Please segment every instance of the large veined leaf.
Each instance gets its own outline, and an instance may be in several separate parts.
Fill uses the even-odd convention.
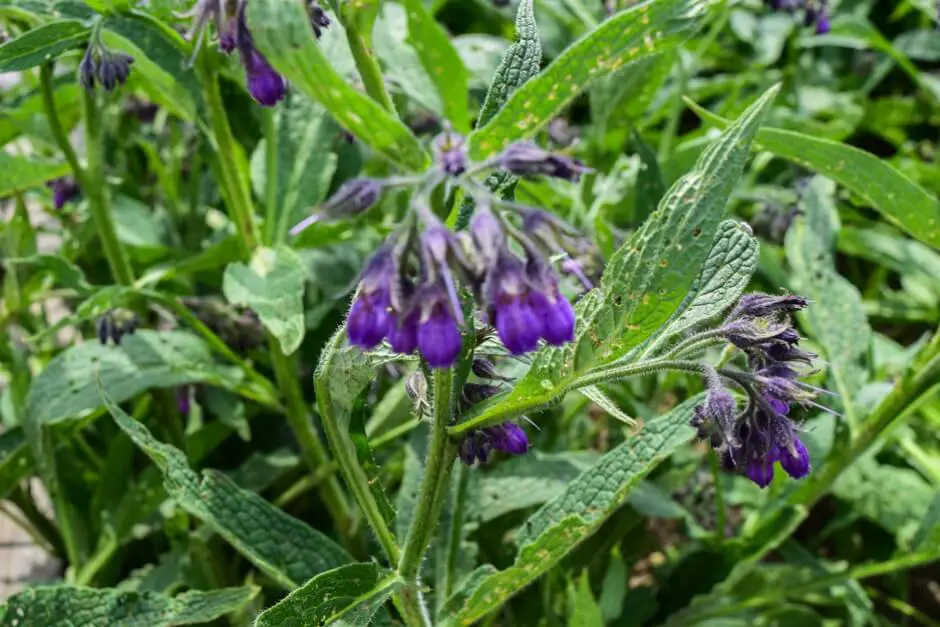
[[[331,66],[328,59],[316,41],[304,5],[290,0],[260,0],[248,4],[248,19],[255,42],[272,65],[294,85],[326,108],[343,127],[391,161],[411,170],[421,170],[427,164],[427,156],[419,141],[401,121],[370,98],[354,89]],[[340,25],[334,23],[330,29],[339,29]]]
[[[341,624],[353,627],[368,626],[379,607],[404,583],[395,573],[371,563],[361,563],[342,566],[316,576],[272,607],[261,613],[254,622],[254,627],[300,627],[310,625],[328,625]]]
[[[260,248],[254,252],[249,265],[237,262],[228,266],[223,277],[223,292],[230,303],[237,305],[246,305],[256,312],[265,328],[279,341],[282,351],[286,354],[291,354],[299,347],[304,337],[303,298],[305,272],[302,261],[296,252],[284,246],[274,249]]]
[[[712,248],[702,267],[701,271],[691,289],[679,316],[669,323],[666,333],[671,335],[680,333],[719,316],[734,304],[746,288],[757,265],[759,254],[758,240],[752,235],[749,226],[729,219],[721,224]]]
[[[50,22],[28,31],[20,36],[7,42],[0,47],[0,73],[26,70],[54,59],[64,51],[87,40],[91,28],[79,20],[59,20]]]
[[[163,471],[165,489],[179,505],[224,538],[263,571],[287,589],[292,589],[314,576],[351,561],[345,551],[325,535],[283,512],[253,492],[240,488],[226,475],[212,470],[204,471],[201,476],[190,468],[184,455],[179,449],[156,440],[147,428],[129,416],[101,389],[102,399],[117,424]]]
[[[422,0],[403,0],[408,19],[409,41],[415,49],[427,73],[435,85],[442,101],[444,115],[459,133],[469,132],[468,97],[468,73],[446,30],[438,24],[426,8]]]
[[[729,197],[742,171],[749,152],[751,141],[764,118],[777,91],[776,86],[767,92],[703,153],[693,169],[674,184],[653,214],[609,262],[600,286],[585,296],[576,306],[577,323],[575,343],[564,347],[547,347],[537,353],[529,370],[511,392],[479,406],[474,417],[455,427],[459,431],[498,421],[549,404],[558,398],[577,377],[593,367],[620,359],[652,339],[681,308],[712,248]]]
[[[830,181],[818,176],[808,185],[803,197],[802,209],[805,213],[787,233],[786,244],[787,257],[793,269],[792,279],[794,287],[803,295],[811,300],[812,304],[803,314],[816,338],[824,350],[828,371],[835,382],[842,403],[850,420],[856,421],[860,416],[856,404],[857,396],[868,379],[867,359],[872,339],[872,332],[865,315],[861,295],[855,286],[836,271],[833,251],[838,230],[838,219],[833,200],[834,187]]]
[[[512,565],[500,571],[488,565],[474,571],[463,586],[447,601],[441,618],[446,620],[445,624],[470,624],[501,606],[505,601],[552,567],[579,544],[597,530],[601,524],[623,505],[636,484],[660,462],[693,437],[694,431],[688,424],[699,396],[684,402],[665,415],[648,421],[642,430],[608,453],[570,483],[562,493],[547,503],[522,525],[515,538],[519,551]]]
[[[593,81],[609,74],[628,64],[673,48],[680,44],[698,28],[707,12],[707,2],[703,0],[649,0],[610,18],[564,51],[542,73],[519,89],[489,122],[470,135],[470,149],[473,157],[480,159],[496,154],[512,142],[531,137],[561,111]]]
[[[70,168],[67,162],[59,162],[30,157],[15,156],[3,151],[0,155],[0,197],[42,186],[47,181],[64,176],[70,172]]]
[[[940,249],[940,201],[887,162],[852,146],[791,131],[767,128],[760,131],[756,141],[763,148],[781,157],[817,172],[846,187],[866,200],[888,220],[920,240]],[[703,120],[720,128],[726,127],[729,122],[691,102],[687,102]]]
[[[254,587],[230,588],[207,591],[194,590],[172,597],[151,592],[116,589],[100,589],[67,585],[31,587],[10,597],[0,609],[0,627],[62,627],[104,625],[119,625],[123,627],[172,627],[178,625],[200,624],[213,621],[246,605],[259,591]]]
[[[125,337],[119,347],[102,345],[96,342],[87,342],[67,349],[54,358],[33,381],[27,399],[27,420],[32,422],[49,424],[74,419],[103,405],[97,390],[96,377],[116,402],[123,402],[148,389],[205,383],[231,389],[237,388],[242,375],[237,368],[221,366],[215,362],[206,344],[191,334],[180,331],[161,332],[141,330],[133,335]]]

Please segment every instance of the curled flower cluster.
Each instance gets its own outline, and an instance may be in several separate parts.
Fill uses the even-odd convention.
[[[765,0],[765,2],[771,9],[786,11],[792,14],[802,11],[802,16],[803,24],[808,27],[814,27],[817,34],[828,34],[831,28],[831,24],[827,7],[826,0]]]
[[[585,251],[573,228],[543,210],[498,200],[468,177],[498,167],[519,175],[547,175],[574,181],[586,168],[572,158],[545,151],[530,143],[513,144],[493,160],[478,164],[469,163],[463,138],[448,132],[434,141],[437,167],[418,179],[384,179],[358,178],[345,183],[318,212],[291,230],[295,234],[313,222],[361,213],[373,205],[387,188],[420,182],[420,191],[412,197],[412,211],[402,225],[368,261],[347,320],[347,334],[351,343],[367,351],[386,339],[393,350],[405,354],[418,351],[431,368],[452,367],[461,351],[465,312],[460,296],[460,284],[469,290],[508,351],[516,356],[536,349],[541,340],[558,346],[574,339],[575,313],[559,287],[559,278],[546,255],[561,255]],[[476,200],[478,209],[466,232],[453,233],[428,209],[428,191],[445,180],[464,187]],[[562,267],[588,281],[575,261],[568,256]]]
[[[264,56],[255,46],[245,18],[246,0],[238,0],[233,6],[225,0],[199,0],[190,16],[194,18],[193,28],[189,36],[196,39],[196,49],[200,46],[207,24],[211,21],[215,23],[220,49],[227,54],[237,50],[242,64],[245,70],[249,92],[253,99],[263,106],[272,107],[284,98],[286,91],[286,81],[270,64]],[[311,27],[317,39],[321,36],[323,29],[329,26],[330,20],[326,13],[318,4],[316,0],[310,0],[307,4]]]
[[[130,67],[134,60],[131,56],[121,52],[115,52],[105,47],[96,34],[92,38],[79,65],[79,79],[85,90],[92,91],[98,83],[108,91],[112,91],[119,85],[124,85],[130,73]]]
[[[779,462],[784,471],[793,478],[804,478],[811,469],[809,454],[799,435],[799,428],[789,416],[792,405],[815,405],[813,400],[819,390],[799,380],[816,356],[797,347],[800,336],[792,325],[788,315],[807,306],[807,300],[797,295],[748,294],[742,298],[717,333],[747,354],[748,370],[709,371],[707,375],[707,392],[705,402],[696,408],[692,423],[701,438],[707,440],[719,454],[725,469],[744,475],[763,489],[773,481],[775,463]],[[723,383],[723,379],[729,380],[747,392],[748,406],[739,413],[735,399]]]

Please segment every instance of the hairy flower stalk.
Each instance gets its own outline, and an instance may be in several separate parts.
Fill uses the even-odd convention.
[[[471,178],[499,166],[518,174],[541,174],[573,180],[586,169],[574,159],[539,149],[531,144],[514,144],[493,161],[476,164],[469,161],[464,138],[447,130],[432,142],[437,165],[422,177],[378,179],[358,178],[347,182],[312,215],[291,230],[295,235],[314,222],[359,214],[378,202],[384,190],[396,186],[419,185],[411,200],[410,217],[367,262],[346,324],[349,343],[368,351],[385,340],[396,353],[409,354],[417,351],[431,368],[448,368],[455,364],[461,351],[466,300],[470,295],[508,352],[517,356],[537,349],[541,342],[560,346],[574,339],[575,314],[549,258],[553,254],[563,259],[563,270],[590,285],[578,263],[566,253],[586,251],[575,230],[556,217],[540,209],[497,200]],[[467,233],[455,234],[436,217],[427,204],[427,192],[443,180],[459,185],[476,198],[478,208]]]

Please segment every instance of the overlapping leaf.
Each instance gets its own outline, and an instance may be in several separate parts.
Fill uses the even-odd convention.
[[[547,503],[523,524],[516,536],[519,551],[512,565],[501,571],[489,566],[481,567],[472,573],[463,587],[448,600],[442,618],[449,624],[469,625],[502,605],[509,598],[553,566],[593,532],[624,503],[633,487],[660,462],[691,439],[695,432],[687,424],[699,399],[695,397],[684,402],[665,415],[649,421],[642,430],[608,453],[570,483],[563,493]]]
[[[325,535],[283,512],[256,494],[239,487],[224,474],[209,469],[200,476],[188,466],[185,455],[175,447],[157,441],[147,428],[126,414],[101,388],[100,392],[103,400],[118,426],[160,467],[164,474],[164,485],[168,493],[183,509],[200,519],[278,583],[288,589],[292,589],[318,574],[349,562],[346,552]]]
[[[322,104],[344,128],[389,160],[407,169],[420,170],[427,164],[427,156],[420,143],[403,123],[376,102],[354,89],[331,66],[328,59],[317,43],[310,25],[310,21],[303,4],[286,0],[259,0],[248,4],[248,18],[255,43],[275,68],[308,96]],[[335,23],[330,28],[342,28]]]
[[[791,131],[767,128],[759,132],[757,142],[761,147],[779,156],[817,172],[850,189],[868,202],[888,220],[920,240],[940,249],[940,201],[887,162],[852,146]],[[690,102],[690,106],[707,122],[724,129],[729,122]]]
[[[229,588],[207,591],[194,590],[171,597],[162,594],[115,589],[101,589],[64,585],[29,588],[10,597],[0,610],[0,627],[62,627],[102,625],[120,625],[124,627],[169,627],[210,622],[239,609],[249,602],[259,592],[256,587]]]
[[[769,109],[777,90],[772,87],[703,153],[693,169],[674,185],[648,220],[612,258],[605,271],[601,286],[588,294],[576,306],[578,323],[574,345],[558,348],[546,348],[537,353],[532,366],[511,392],[479,407],[474,417],[460,426],[460,430],[483,424],[491,424],[507,416],[516,415],[553,403],[577,376],[596,366],[620,359],[653,338],[682,305],[711,249],[729,197],[742,171],[749,152],[751,141]]]
[[[89,26],[78,20],[56,20],[32,29],[0,46],[0,73],[26,70],[54,59],[66,50],[87,40],[90,30]]]
[[[70,166],[65,162],[60,162],[37,158],[12,155],[4,151],[0,155],[0,198],[30,189],[40,187],[47,181],[64,176],[70,172]]]
[[[696,30],[707,12],[707,2],[703,0],[648,0],[609,19],[565,50],[537,77],[520,88],[488,123],[470,135],[470,154],[479,159],[496,154],[512,142],[530,137],[560,112],[591,82],[643,58],[666,51],[680,44]]]

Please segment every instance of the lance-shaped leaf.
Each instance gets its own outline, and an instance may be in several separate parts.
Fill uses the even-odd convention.
[[[692,170],[675,183],[652,215],[609,262],[600,286],[581,299],[575,309],[578,322],[575,342],[563,347],[546,347],[537,353],[529,370],[509,393],[477,406],[472,418],[455,427],[455,431],[493,424],[510,416],[523,414],[556,401],[576,377],[594,367],[615,361],[655,340],[669,319],[681,308],[713,245],[729,197],[740,176],[749,153],[751,141],[770,108],[777,91],[776,87],[769,90],[726,131],[704,151]]]
[[[861,295],[855,286],[836,271],[833,251],[838,230],[838,217],[833,200],[834,187],[831,182],[817,176],[807,187],[803,197],[802,208],[804,212],[787,234],[786,241],[787,257],[793,269],[792,280],[795,288],[813,303],[802,315],[809,323],[810,329],[824,350],[828,371],[835,382],[842,403],[850,420],[860,419],[855,402],[858,394],[868,378],[867,358],[872,339],[872,332],[865,315]]]
[[[316,576],[272,607],[261,613],[257,618],[254,627],[282,627],[344,624],[353,627],[368,626],[381,605],[404,583],[397,574],[371,563],[358,563],[339,567]]]
[[[0,625],[12,627],[62,627],[102,625],[120,625],[124,627],[169,627],[210,622],[238,610],[254,598],[258,591],[256,587],[229,588],[207,591],[193,590],[172,597],[152,592],[115,589],[100,589],[67,585],[31,587],[10,597],[0,609]]]
[[[515,538],[519,551],[512,566],[500,571],[488,565],[474,571],[463,586],[446,603],[442,617],[449,620],[448,624],[470,624],[501,606],[512,596],[552,567],[580,543],[596,531],[627,499],[631,490],[660,462],[693,437],[694,431],[688,424],[701,397],[695,397],[684,402],[665,415],[649,421],[641,431],[604,456],[570,483],[563,493],[547,503],[521,526]]]
[[[677,334],[720,316],[736,302],[746,288],[757,265],[759,254],[759,243],[745,224],[731,220],[721,223],[713,245],[679,315],[670,323],[664,335]]]
[[[50,22],[24,33],[0,46],[0,73],[22,71],[53,60],[64,51],[87,40],[90,30],[89,26],[78,20],[60,20]]]
[[[416,51],[426,72],[434,83],[442,101],[444,115],[458,133],[467,133],[469,129],[468,100],[468,73],[446,30],[437,22],[425,6],[422,0],[405,0],[404,5],[408,20],[408,35],[409,41]]]
[[[101,388],[101,396],[116,423],[163,471],[165,488],[171,497],[185,510],[201,520],[279,584],[290,590],[318,574],[349,562],[348,554],[325,535],[283,512],[255,493],[240,488],[224,474],[210,470],[204,471],[201,476],[190,468],[184,454],[178,449],[155,439],[148,429],[125,413]]]
[[[888,220],[920,240],[940,249],[940,201],[886,161],[852,146],[791,131],[767,128],[760,131],[756,141],[763,148],[781,157],[819,173],[846,187],[867,201]],[[687,104],[705,121],[720,128],[726,127],[730,122],[687,100]]]
[[[321,103],[344,128],[392,162],[411,170],[422,170],[427,162],[427,156],[419,141],[401,121],[372,99],[356,90],[334,69],[315,39],[304,4],[290,0],[257,0],[248,4],[248,19],[255,43],[275,69],[309,97]],[[329,29],[341,29],[340,25],[334,22]]]
[[[277,249],[261,248],[255,252],[249,265],[234,262],[227,267],[223,277],[223,293],[231,304],[248,306],[257,313],[263,326],[279,341],[282,351],[286,354],[291,354],[299,347],[304,337],[303,296],[305,272],[301,258],[290,248],[281,245]]]
[[[569,104],[592,81],[607,75],[628,64],[673,48],[683,42],[699,27],[707,11],[707,0],[648,0],[609,19],[565,50],[542,73],[515,92],[503,108],[483,127],[470,135],[471,154],[479,159],[494,155],[515,141],[531,137]]]

